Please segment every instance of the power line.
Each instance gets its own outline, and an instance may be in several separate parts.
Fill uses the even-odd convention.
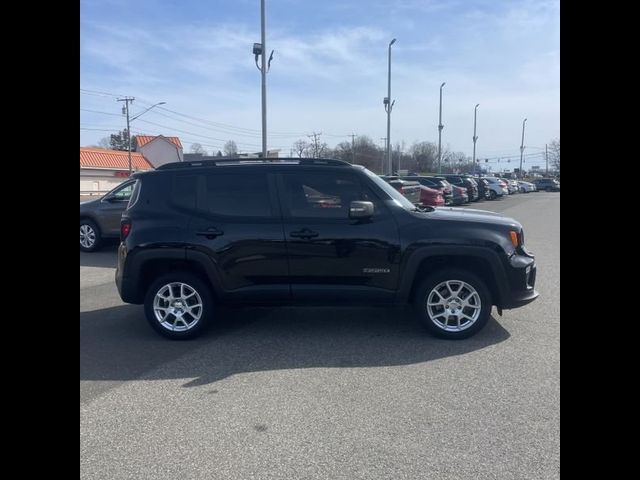
[[[94,113],[102,114],[106,115],[115,116],[121,117],[123,115],[114,113],[99,111],[95,110],[87,109],[80,108],[80,111],[84,111]]]
[[[164,107],[159,107],[159,110],[163,110],[177,115],[204,123],[204,124],[229,129],[236,130],[243,132],[257,134],[261,137],[261,131],[259,130],[245,128],[223,123],[216,122],[175,111]],[[305,136],[307,133],[299,132],[270,132],[269,136],[275,135],[289,137],[294,137]],[[144,101],[141,103],[149,103]]]
[[[139,122],[147,123],[152,125],[174,130],[174,131],[183,133],[216,141],[222,142],[226,142],[228,140],[213,137],[183,130],[149,121],[140,119]],[[236,142],[239,144],[255,147],[260,147],[260,144],[253,144],[241,142]]]
[[[99,96],[107,96],[116,98],[122,96],[120,95],[119,95],[107,92],[92,90],[84,89],[80,88],[80,92],[86,94],[94,95]]]

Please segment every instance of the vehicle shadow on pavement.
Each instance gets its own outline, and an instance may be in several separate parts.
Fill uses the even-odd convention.
[[[101,380],[122,381],[133,380],[143,376],[148,379],[192,379],[183,387],[193,387],[212,383],[238,373],[286,369],[379,367],[414,364],[472,352],[501,342],[509,338],[509,334],[492,316],[483,331],[468,339],[457,341],[442,340],[430,336],[414,317],[408,308],[299,307],[220,309],[221,317],[228,319],[210,328],[201,338],[189,341],[169,341],[156,334],[146,322],[141,306],[124,305],[80,314],[80,380]]]
[[[80,267],[98,267],[115,268],[117,263],[117,256],[118,242],[114,240],[109,240],[100,251],[90,253],[80,251]]]

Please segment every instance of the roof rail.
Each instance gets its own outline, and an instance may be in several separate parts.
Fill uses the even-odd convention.
[[[268,164],[276,165],[281,164],[339,166],[350,166],[350,163],[342,160],[332,159],[310,158],[269,158],[265,159],[261,158],[222,158],[215,160],[195,160],[189,161],[168,163],[160,166],[155,170],[163,170],[183,168],[220,166],[235,165]]]

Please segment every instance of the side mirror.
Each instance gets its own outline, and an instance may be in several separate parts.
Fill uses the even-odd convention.
[[[352,201],[350,204],[349,217],[353,219],[364,219],[372,217],[374,213],[374,206],[372,202],[366,201]]]

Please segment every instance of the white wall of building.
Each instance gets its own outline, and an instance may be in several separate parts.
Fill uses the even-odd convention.
[[[93,195],[103,194],[111,190],[125,181],[128,177],[115,176],[115,170],[101,169],[84,169],[80,168],[80,193],[83,194],[95,194]]]
[[[173,144],[162,139],[156,139],[137,149],[137,151],[143,154],[155,168],[167,163],[183,161],[183,154],[182,150]]]

